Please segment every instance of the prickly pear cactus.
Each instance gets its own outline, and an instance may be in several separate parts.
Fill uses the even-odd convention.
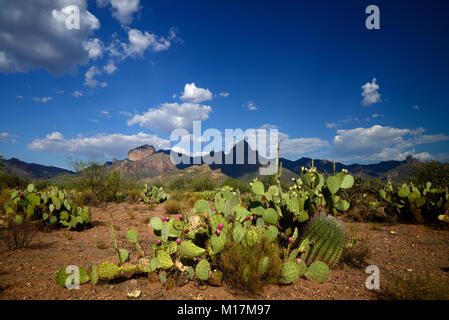
[[[268,256],[265,256],[260,260],[258,268],[258,272],[261,276],[262,275],[267,272],[269,266],[270,260]]]
[[[315,261],[310,265],[305,273],[305,277],[309,280],[315,282],[321,283],[326,281],[328,279],[330,271],[328,266],[324,263],[320,261]]]
[[[335,266],[338,262],[342,254],[345,242],[345,230],[341,222],[335,218],[324,214],[320,214],[311,220],[304,231],[302,239],[309,239],[311,246],[304,256],[305,262],[308,265],[315,261],[322,261],[330,267]]]
[[[72,274],[66,273],[66,267],[62,267],[64,268],[61,268],[56,272],[55,281],[57,284],[63,287],[66,287],[66,283],[67,279]],[[89,282],[90,278],[87,272],[84,268],[79,268],[79,284],[83,284]]]
[[[245,232],[241,224],[237,222],[236,221],[235,226],[232,232],[232,237],[234,242],[236,243],[240,243],[243,239],[245,235]]]
[[[138,240],[138,235],[135,229],[129,229],[126,234],[126,236],[127,240],[131,243],[136,244]]]
[[[108,262],[103,262],[105,263],[100,264],[97,268],[99,278],[108,280],[114,278],[120,274],[121,268],[112,263]]]
[[[300,276],[300,269],[298,265],[294,262],[287,262],[282,265],[281,270],[281,274],[280,283],[285,284],[290,284],[297,280]]]
[[[202,260],[197,264],[196,269],[196,275],[200,280],[207,281],[209,278],[210,270],[210,265],[208,261],[206,260]]]
[[[191,241],[183,241],[180,245],[179,243],[177,250],[181,255],[182,256],[186,258],[194,258],[199,256],[205,253],[207,251],[206,250],[202,248],[197,246]]]
[[[168,269],[172,267],[174,265],[172,260],[170,256],[166,251],[160,250],[158,252],[157,250],[156,256],[158,263],[158,268],[163,269]]]
[[[98,266],[94,265],[91,268],[91,280],[92,284],[96,285],[98,282],[99,278],[98,269],[97,271],[97,267]]]

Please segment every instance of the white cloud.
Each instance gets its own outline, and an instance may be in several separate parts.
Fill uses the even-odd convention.
[[[16,97],[17,99],[22,100],[23,98],[23,96],[21,95],[17,95]]]
[[[364,97],[361,103],[363,106],[367,106],[376,103],[381,102],[381,95],[378,90],[379,90],[379,86],[377,82],[376,78],[373,78],[372,82],[368,82],[362,86],[362,91],[363,89],[362,96]]]
[[[19,72],[25,73],[35,69],[44,69],[53,74],[59,76],[71,71],[75,71],[78,65],[87,63],[89,55],[82,44],[100,25],[99,21],[87,9],[86,0],[29,1],[25,0],[1,1],[0,20],[0,72],[9,73]],[[80,10],[80,29],[75,31],[67,29],[65,22],[70,13],[66,10],[69,5],[77,5]]]
[[[11,143],[15,143],[17,142],[16,139],[15,139],[11,136],[12,135],[6,132],[1,132],[0,135],[0,141],[10,142]]]
[[[212,100],[212,92],[208,89],[200,88],[196,87],[195,83],[187,84],[189,83],[185,84],[184,90],[181,96],[180,97],[181,100],[195,103],[199,103],[205,101]]]
[[[337,134],[332,143],[331,150],[336,154],[341,156],[345,159],[356,161],[367,161],[402,160],[409,154],[414,154],[414,148],[418,145],[432,143],[449,140],[449,136],[443,134],[431,135],[423,135],[425,129],[419,128],[414,130],[410,129],[399,129],[386,126],[375,125],[369,128],[357,128],[349,130],[337,130]]]
[[[191,131],[193,126],[193,121],[203,121],[209,118],[209,113],[213,110],[210,106],[191,103],[184,103],[180,104],[176,103],[163,103],[157,108],[151,108],[146,112],[141,115],[136,115],[127,121],[128,126],[136,124],[160,132],[169,133],[175,129],[186,129]]]
[[[115,17],[121,24],[126,25],[130,24],[132,22],[134,13],[138,12],[140,9],[139,0],[97,0],[97,5],[100,7],[104,7],[110,4],[113,17]]]
[[[115,72],[117,69],[117,67],[115,65],[113,61],[109,60],[107,65],[104,66],[103,69],[107,74],[111,74]]]
[[[89,122],[95,123],[99,123],[100,122],[96,119],[89,119]]]
[[[415,105],[414,104],[413,109],[418,110],[420,109],[419,105]]]
[[[227,97],[230,95],[228,92],[223,92],[219,93],[219,96],[222,97],[226,98]]]
[[[107,86],[107,82],[99,82],[95,77],[102,74],[101,70],[100,70],[95,66],[91,66],[87,72],[85,74],[85,80],[84,85],[94,88],[98,86],[98,85],[101,87],[105,87]]]
[[[77,90],[73,92],[72,95],[77,98],[81,97],[82,95],[83,97],[83,93],[80,91]]]
[[[113,134],[101,134],[90,137],[84,137],[80,134],[77,138],[67,139],[59,132],[54,132],[41,139],[36,139],[28,145],[29,150],[48,152],[60,154],[69,154],[96,157],[102,156],[107,157],[124,157],[130,149],[146,144],[154,145],[157,148],[168,148],[170,145],[169,140],[159,138],[157,135],[147,134],[141,132],[135,135]]]
[[[325,124],[326,128],[334,128],[338,125],[337,124],[333,122],[331,123],[326,122]]]
[[[245,106],[248,110],[253,111],[258,110],[258,108],[255,104],[254,102],[250,101],[248,101],[247,104],[243,105],[244,108]]]
[[[43,98],[36,97],[31,98],[35,101],[40,102],[46,103],[51,100],[53,100],[53,97],[41,97]]]
[[[119,42],[121,49],[117,46],[119,43],[113,43],[109,48],[111,55],[119,56],[123,59],[129,56],[132,57],[142,57],[147,48],[153,52],[157,52],[164,51],[170,48],[172,41],[180,41],[178,37],[176,36],[176,32],[174,28],[169,29],[169,36],[167,37],[157,35],[153,33],[145,32],[135,29],[130,29],[128,32],[128,37],[129,43]]]
[[[103,54],[103,50],[104,46],[102,42],[97,38],[93,38],[95,39],[90,39],[82,43],[84,48],[88,53],[89,60],[90,59],[95,60],[98,58],[102,58]]]

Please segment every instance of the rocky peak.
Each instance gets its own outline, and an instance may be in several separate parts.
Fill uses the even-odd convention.
[[[133,161],[137,161],[149,156],[150,156],[156,153],[156,151],[153,146],[148,145],[144,145],[139,147],[138,147],[129,151],[128,154],[127,159]]]

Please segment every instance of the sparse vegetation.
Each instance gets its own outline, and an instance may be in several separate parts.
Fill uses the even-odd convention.
[[[377,293],[379,299],[394,300],[449,300],[449,279],[432,277],[427,274],[425,275],[405,276],[397,275],[388,280],[386,285]]]
[[[175,200],[168,200],[168,201],[164,203],[164,205],[165,213],[173,215],[174,214],[179,214],[181,211],[181,207],[179,201]]]

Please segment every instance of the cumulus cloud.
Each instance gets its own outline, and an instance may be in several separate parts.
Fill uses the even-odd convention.
[[[95,66],[91,66],[85,74],[85,80],[84,85],[94,88],[98,86],[98,85],[101,87],[105,87],[107,86],[107,82],[99,82],[95,77],[102,74],[102,71],[100,70]]]
[[[51,100],[53,100],[53,97],[43,97],[41,98],[37,97],[33,97],[32,99],[37,102],[41,102],[46,103]]]
[[[218,96],[225,98],[229,96],[230,94],[227,92],[222,92],[218,94],[220,95]]]
[[[414,148],[418,145],[432,143],[449,140],[449,136],[443,134],[431,135],[422,134],[426,129],[420,128],[414,130],[394,128],[386,126],[375,125],[369,128],[357,128],[349,130],[337,130],[337,134],[332,142],[331,149],[334,153],[341,156],[346,159],[361,161],[403,160],[407,154],[414,154]]]
[[[117,68],[114,63],[114,62],[110,60],[109,62],[108,60],[108,64],[103,67],[103,69],[107,74],[111,74],[115,72],[117,69]]]
[[[104,7],[109,4],[111,8],[112,14],[121,24],[126,25],[130,24],[132,22],[134,13],[138,12],[140,9],[139,0],[97,0],[97,5],[100,7]]]
[[[184,90],[181,96],[180,97],[181,100],[187,101],[195,103],[199,103],[205,101],[212,100],[212,92],[208,89],[200,88],[196,87],[195,83],[187,84],[189,83],[185,84]]]
[[[65,154],[80,155],[94,157],[123,157],[131,149],[145,144],[149,144],[159,148],[168,148],[170,145],[169,140],[163,139],[155,135],[140,132],[134,135],[114,134],[101,134],[90,137],[84,137],[81,135],[75,138],[69,139],[65,138],[60,132],[54,132],[41,139],[36,139],[28,145],[29,150],[48,152],[59,154]]]
[[[96,60],[97,58],[101,58],[103,55],[103,50],[104,46],[102,42],[97,38],[93,38],[95,39],[90,39],[82,43],[84,48],[88,53],[88,55],[89,59]]]
[[[169,37],[160,36],[146,31],[143,32],[137,29],[130,29],[128,32],[128,43],[120,42],[120,41],[112,43],[109,49],[110,55],[119,57],[123,59],[127,57],[142,57],[144,53],[147,49],[153,52],[157,52],[164,51],[170,48],[173,41],[178,41],[179,39],[174,28],[169,29]]]
[[[362,86],[362,96],[364,97],[361,103],[363,106],[367,106],[376,103],[381,102],[381,95],[379,92],[379,86],[377,82],[376,78],[373,78],[372,82],[368,82]]]
[[[209,118],[209,113],[213,110],[210,106],[193,103],[184,103],[180,104],[176,103],[163,103],[157,108],[151,108],[146,112],[140,115],[136,115],[127,121],[128,126],[136,124],[160,132],[169,133],[175,129],[185,129],[192,132],[193,121],[203,121]]]
[[[87,10],[86,0],[29,1],[25,0],[15,0],[13,1],[1,1],[0,20],[0,72],[7,73],[21,72],[25,73],[35,69],[44,69],[53,74],[59,76],[76,69],[77,65],[88,63],[89,53],[83,45],[94,31],[100,28],[99,20]],[[66,19],[72,14],[68,8],[71,4],[80,8],[80,30],[69,30],[66,26]]]

